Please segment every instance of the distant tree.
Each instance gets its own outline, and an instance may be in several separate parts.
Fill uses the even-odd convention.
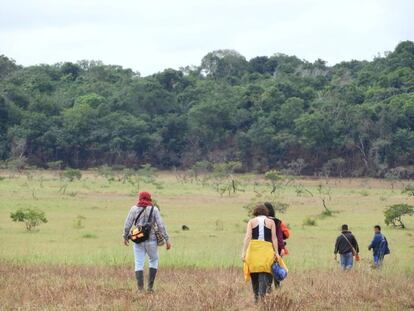
[[[386,209],[384,212],[385,220],[386,225],[390,225],[390,224],[395,227],[400,227],[403,229],[405,228],[405,224],[403,223],[402,218],[404,216],[410,216],[414,214],[414,206],[406,204],[394,204]]]
[[[12,221],[17,222],[24,222],[26,227],[26,230],[29,231],[33,230],[36,227],[42,223],[47,223],[47,219],[44,212],[36,209],[26,208],[20,208],[15,212],[10,214]]]
[[[66,178],[71,182],[75,180],[75,179],[80,180],[82,176],[82,174],[80,170],[78,169],[67,168],[62,174],[63,177]]]
[[[82,70],[80,66],[76,64],[74,64],[70,62],[66,62],[62,64],[60,68],[64,76],[68,79],[75,80],[80,74]]]
[[[19,69],[20,67],[17,65],[16,64],[14,60],[7,57],[3,55],[0,55],[0,79],[1,79],[5,77],[11,73]]]
[[[265,173],[265,179],[269,181],[271,188],[270,193],[273,194],[275,193],[282,184],[285,179],[285,176],[280,173],[280,172],[276,170],[272,170]]]
[[[324,209],[324,210],[322,213],[323,216],[332,216],[333,212],[329,209],[327,205],[327,201],[331,199],[331,188],[327,186],[324,186],[322,183],[318,185],[317,190],[317,194],[321,202]]]
[[[232,50],[217,50],[207,54],[207,55],[203,57],[201,64],[201,69],[206,75],[211,77],[220,79],[221,78],[230,77],[234,76],[239,78],[243,73],[247,71],[248,67],[248,63],[244,57],[236,51]]]
[[[213,169],[212,176],[213,176],[216,190],[218,192],[222,195],[227,192],[229,196],[233,193],[234,195],[238,191],[242,191],[239,179],[238,181],[234,173],[242,168],[242,164],[237,161],[231,161],[229,162],[217,163],[213,165]]]

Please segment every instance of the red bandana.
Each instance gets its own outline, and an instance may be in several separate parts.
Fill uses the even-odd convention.
[[[152,202],[151,195],[149,192],[141,192],[139,195],[139,201],[137,203],[138,206],[143,207],[152,206]]]

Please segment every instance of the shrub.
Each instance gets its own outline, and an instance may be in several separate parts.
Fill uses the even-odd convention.
[[[83,221],[87,218],[81,215],[78,215],[74,220],[73,227],[77,229],[85,228],[84,227]]]
[[[405,225],[402,220],[402,217],[407,215],[409,216],[414,214],[414,206],[406,204],[395,204],[390,206],[384,211],[385,221],[386,225],[390,225],[390,224],[395,227],[400,227],[404,229]]]
[[[315,226],[317,225],[317,221],[315,217],[310,216],[306,216],[303,220],[303,225],[306,226]]]
[[[47,223],[47,220],[44,212],[39,210],[27,208],[23,209],[19,209],[15,212],[10,214],[11,219],[15,222],[24,222],[26,227],[26,231],[30,231],[34,228],[42,223]]]
[[[63,174],[63,177],[67,178],[68,180],[72,182],[75,178],[76,179],[80,180],[82,176],[81,171],[78,169],[73,169],[69,168],[65,170]]]

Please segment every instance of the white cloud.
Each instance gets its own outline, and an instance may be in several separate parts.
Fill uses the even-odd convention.
[[[10,1],[0,0],[0,52],[25,65],[87,59],[101,60],[106,63],[119,64],[139,71],[144,75],[159,71],[169,67],[176,68],[187,65],[198,64],[203,56],[214,49],[232,48],[249,58],[259,55],[269,55],[279,52],[296,55],[310,61],[321,58],[332,64],[343,60],[358,59],[370,59],[379,52],[393,49],[399,41],[414,40],[414,27],[411,15],[414,10],[414,1],[408,0],[350,0],[346,1],[332,0],[259,0],[161,1],[126,0],[122,1],[74,0],[22,0]]]

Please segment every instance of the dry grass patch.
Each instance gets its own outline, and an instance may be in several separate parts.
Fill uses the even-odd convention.
[[[290,274],[282,289],[272,292],[262,304],[256,305],[252,304],[252,295],[249,284],[244,283],[240,269],[236,268],[218,269],[199,269],[169,268],[161,269],[156,282],[156,292],[152,294],[140,294],[136,292],[133,271],[126,267],[100,268],[59,266],[23,266],[0,264],[0,310],[258,310],[414,310],[414,277],[403,275],[386,276],[382,271],[355,271],[348,273],[337,271],[308,271]]]

